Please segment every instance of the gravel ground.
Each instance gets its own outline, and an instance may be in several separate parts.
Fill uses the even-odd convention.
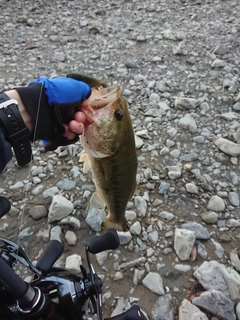
[[[69,72],[78,72],[101,79],[110,84],[120,84],[129,103],[136,138],[137,152],[139,162],[137,179],[140,193],[129,204],[127,215],[129,220],[130,232],[121,236],[127,241],[115,252],[109,252],[106,261],[102,255],[96,260],[97,268],[104,278],[104,313],[106,317],[110,315],[120,297],[130,304],[136,301],[149,318],[154,320],[191,319],[240,319],[239,308],[240,284],[239,275],[239,237],[240,216],[239,195],[240,175],[239,171],[240,137],[239,129],[240,91],[239,67],[240,61],[240,4],[238,0],[171,0],[49,1],[10,1],[0,0],[1,17],[0,24],[1,43],[0,52],[0,91],[27,84],[32,80],[41,76],[51,77],[64,76]],[[80,143],[72,147],[60,148],[54,153],[44,153],[40,143],[33,145],[34,159],[31,168],[17,168],[13,158],[0,178],[0,192],[11,200],[13,208],[9,216],[1,220],[1,235],[16,240],[19,233],[23,231],[20,243],[34,261],[55,230],[65,243],[64,257],[59,263],[64,263],[66,257],[73,253],[83,254],[83,246],[95,233],[85,219],[88,213],[89,198],[94,190],[91,174],[82,174],[78,161],[81,150]],[[43,193],[53,186],[56,193],[70,200],[75,206],[72,215],[81,222],[80,230],[76,230],[69,225],[49,224],[46,217],[39,220],[29,209],[41,205],[37,211],[44,215],[44,208],[49,209],[52,199]],[[208,295],[210,289],[216,290],[212,305],[221,300],[217,294],[221,293],[228,301],[221,304],[229,307],[229,314],[195,302],[205,314],[196,316],[196,309],[191,309],[191,304],[184,316],[182,301],[195,291],[199,281]],[[220,283],[227,266],[234,271],[234,283],[228,286],[236,288],[236,296],[217,286],[210,286],[199,275],[201,266],[207,263],[206,274],[214,264],[212,278],[217,276],[217,268],[213,261],[221,265]],[[59,181],[67,183],[64,187]]]

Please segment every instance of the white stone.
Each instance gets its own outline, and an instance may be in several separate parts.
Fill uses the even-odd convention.
[[[195,232],[191,231],[192,230],[182,229],[176,228],[175,230],[174,245],[174,249],[179,258],[183,261],[188,260],[190,256],[196,237]]]
[[[165,291],[164,290],[163,284],[161,276],[157,273],[153,272],[149,272],[145,278],[144,278],[142,282],[144,286],[153,292],[159,295],[164,295]]]
[[[61,195],[55,195],[54,197],[53,195],[51,206],[50,204],[48,219],[49,223],[51,223],[55,221],[59,221],[63,218],[68,216],[73,211],[74,207],[74,206],[71,201],[70,201]]]
[[[80,270],[80,265],[82,264],[82,260],[81,256],[77,255],[78,254],[75,254],[68,256],[66,260],[65,267],[65,268],[70,270],[74,270],[78,272],[82,270]]]

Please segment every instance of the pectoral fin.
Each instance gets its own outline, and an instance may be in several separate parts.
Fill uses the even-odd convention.
[[[83,173],[84,173],[88,172],[91,168],[91,164],[89,156],[85,153],[84,153],[80,155],[79,162],[83,163]]]
[[[90,200],[90,206],[96,209],[105,209],[106,206],[102,199],[100,198],[97,192],[94,192]]]

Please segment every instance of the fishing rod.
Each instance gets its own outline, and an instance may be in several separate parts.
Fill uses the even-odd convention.
[[[4,238],[0,236],[0,320],[25,320],[29,319],[36,320],[87,320],[88,316],[89,310],[97,316],[97,320],[103,320],[102,309],[102,301],[101,297],[102,289],[102,280],[98,277],[90,260],[90,254],[95,254],[107,250],[113,250],[117,249],[120,243],[118,235],[115,229],[108,229],[104,234],[94,237],[85,248],[87,268],[80,264],[81,273],[78,274],[72,273],[67,269],[54,267],[54,265],[63,252],[63,247],[62,243],[56,240],[51,240],[45,248],[36,265],[33,264],[19,244]],[[129,310],[111,318],[105,318],[105,320],[147,320],[138,305],[133,305]],[[25,282],[20,276],[16,274],[16,267],[19,263],[28,268],[34,275],[29,283]],[[5,198],[0,196],[0,218],[10,210],[10,202]]]

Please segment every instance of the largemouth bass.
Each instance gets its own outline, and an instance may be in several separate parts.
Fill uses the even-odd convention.
[[[106,204],[107,208],[108,214],[102,225],[103,229],[108,228],[113,228],[120,231],[127,229],[127,222],[125,216],[125,212],[127,203],[134,193],[136,186],[137,159],[134,135],[132,124],[128,109],[128,104],[121,91],[120,86],[115,87],[103,88],[99,90],[93,90],[91,96],[81,104],[81,111],[85,113],[87,119],[84,130],[80,138],[82,146],[89,157],[96,187],[96,191],[101,200]]]

